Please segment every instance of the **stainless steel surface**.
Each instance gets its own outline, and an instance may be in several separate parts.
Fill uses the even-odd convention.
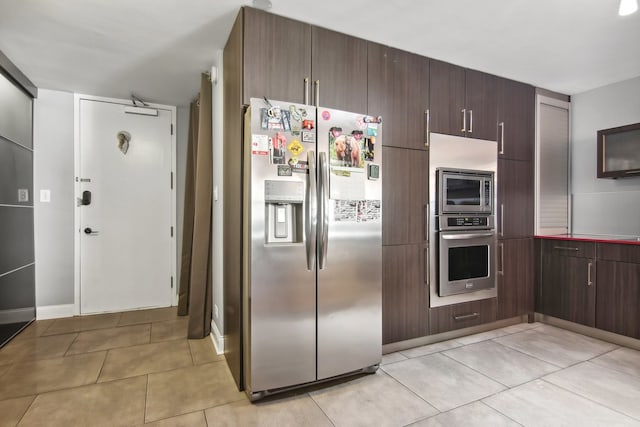
[[[424,114],[425,116],[425,132],[424,141],[425,147],[429,147],[430,124],[430,110],[426,109]]]
[[[307,160],[309,168],[309,173],[306,180],[307,184],[306,189],[305,218],[304,216],[305,226],[305,243],[307,259],[307,268],[310,272],[315,270],[316,262],[317,230],[318,228],[317,216],[318,210],[316,176],[316,171],[315,152],[310,150],[307,154]]]
[[[381,218],[369,221],[339,221],[336,215],[337,200],[330,198],[328,205],[328,236],[327,269],[318,270],[317,332],[318,354],[317,361],[318,379],[324,379],[379,363],[381,359],[382,332],[381,297],[382,280],[381,275],[382,250],[381,243]],[[320,108],[318,112],[318,152],[329,152],[329,133],[332,126],[340,126],[345,134],[350,134],[352,130],[358,129],[356,122],[362,115]],[[364,185],[364,195],[361,199],[382,201],[382,179],[367,180],[365,167],[361,172],[351,171],[351,177]],[[334,186],[345,184],[344,178],[329,172],[330,194],[334,192]],[[380,142],[381,134],[378,130],[374,163],[382,165]],[[331,120],[322,119],[324,111],[330,113]]]
[[[469,132],[472,133],[473,131],[473,110],[469,110],[470,120]]]
[[[248,392],[268,390],[316,380],[316,341],[315,337],[316,323],[315,308],[316,304],[315,269],[308,270],[304,243],[286,243],[266,244],[265,213],[265,180],[294,181],[306,187],[307,174],[293,173],[289,176],[277,176],[277,166],[270,163],[270,155],[251,154],[251,135],[268,135],[269,131],[261,129],[260,109],[265,107],[263,99],[251,99],[251,131],[244,149],[249,152],[246,168],[250,169],[249,193],[250,197],[249,215],[250,235],[250,249],[247,254],[249,271],[247,315],[244,333],[246,338],[245,358],[249,361],[246,374],[246,388]],[[293,104],[297,108],[305,108],[310,117],[316,116],[314,107]],[[272,100],[271,105],[280,106],[282,111],[288,110],[290,104]],[[302,143],[307,153],[314,150],[314,144]],[[304,219],[306,229],[308,219]]]
[[[454,167],[463,169],[497,171],[497,141],[491,141],[458,137],[443,134],[431,133],[430,138],[429,181],[429,208],[430,220],[429,229],[431,245],[437,241],[437,226],[434,220],[436,213],[436,169],[443,167]],[[437,265],[438,249],[430,250],[430,282],[429,286],[430,300],[430,307],[435,307],[469,301],[496,297],[498,287],[462,294],[440,297],[437,290],[438,280],[437,275]],[[497,203],[497,195],[499,191],[497,187],[498,178],[496,173],[494,177],[494,186],[493,197],[494,207]]]
[[[441,167],[437,169],[437,209],[436,215],[441,215],[450,213],[461,214],[469,213],[474,214],[493,214],[495,205],[493,197],[495,182],[494,176],[495,170],[473,170],[449,167]],[[449,188],[448,179],[458,180],[478,181],[478,205],[466,204],[448,204]],[[489,200],[486,199],[485,192],[485,186],[489,186]]]
[[[306,105],[310,104],[309,103],[309,79],[310,78],[306,77],[304,79],[304,98],[303,103]]]
[[[593,282],[592,281],[592,268],[593,264],[594,263],[590,262],[588,264],[588,271],[587,286],[592,286]]]
[[[381,179],[367,179],[367,161],[362,161],[364,168],[354,165],[342,168],[339,175],[332,174],[329,144],[329,129],[334,126],[341,127],[348,136],[365,123],[363,115],[323,109],[320,116],[313,107],[271,100],[272,105],[288,112],[292,104],[295,109],[306,108],[309,118],[314,118],[317,132],[314,137],[317,142],[301,142],[308,158],[308,174],[273,164],[270,159],[278,156],[263,155],[261,150],[252,151],[252,142],[257,146],[266,141],[264,137],[278,138],[275,131],[262,129],[260,109],[265,107],[262,99],[251,99],[251,127],[245,143],[245,170],[249,170],[245,191],[249,197],[245,203],[251,206],[245,220],[251,227],[249,244],[244,253],[246,266],[244,348],[245,386],[250,398],[260,398],[273,392],[353,372],[372,371],[381,361],[382,322],[381,315]],[[272,204],[277,209],[283,203],[294,211],[299,204],[296,198],[284,200],[280,195],[267,194],[266,188],[288,188],[275,181],[303,184],[304,199],[300,208],[304,233],[291,243],[273,242],[265,224]],[[331,199],[330,191],[337,190],[343,185],[349,187],[346,193],[358,195],[345,201]],[[310,135],[297,136],[282,130],[288,144],[296,138],[311,140]],[[345,203],[358,207],[348,219],[341,210]],[[380,166],[382,150],[378,150],[373,161]],[[367,209],[377,206],[377,216]],[[288,159],[294,150],[289,149]]]
[[[329,183],[328,166],[329,168],[326,152],[321,152],[319,156],[320,158],[320,170],[318,171],[319,179],[321,185],[319,189],[320,207],[319,212],[321,216],[321,220],[318,224],[321,226],[320,237],[320,246],[319,251],[320,261],[319,268],[323,269],[327,267],[328,236],[329,222],[329,213],[328,209],[329,203]]]
[[[496,289],[496,259],[495,255],[496,239],[495,231],[485,232],[472,232],[440,231],[439,236],[439,256],[438,297],[444,297],[475,292],[485,289]],[[462,262],[468,261],[465,255],[461,261],[450,265],[451,251],[463,248],[472,248],[486,252],[485,269],[487,274],[456,279],[451,277],[451,272],[457,272],[456,267],[469,272],[469,267]]]
[[[504,122],[500,122],[499,124],[500,130],[500,149],[498,154],[503,155],[504,153]]]
[[[570,193],[569,186],[570,175],[569,170],[569,120],[570,115],[568,103],[542,97],[538,97],[539,101],[537,114],[536,169],[536,234],[560,234],[569,232],[570,211],[569,198]]]

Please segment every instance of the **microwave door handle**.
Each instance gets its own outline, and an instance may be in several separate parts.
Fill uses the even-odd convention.
[[[473,239],[481,237],[490,237],[495,236],[495,232],[487,232],[485,233],[480,233],[458,234],[443,234],[441,235],[442,239],[447,240],[466,240]]]

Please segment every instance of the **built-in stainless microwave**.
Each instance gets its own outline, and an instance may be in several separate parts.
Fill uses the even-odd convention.
[[[493,204],[494,184],[494,172],[487,171],[440,168],[437,171],[437,182],[438,190],[437,211],[438,215],[459,213],[494,214]]]

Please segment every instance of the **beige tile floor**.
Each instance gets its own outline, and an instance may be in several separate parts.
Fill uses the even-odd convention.
[[[386,355],[378,372],[269,398],[255,404],[249,403],[245,395],[237,390],[223,358],[216,355],[210,339],[190,340],[186,338],[187,320],[176,316],[175,309],[169,308],[35,322],[0,351],[0,426],[133,426],[142,424],[160,426],[447,426],[578,426],[640,425],[640,352],[539,323],[518,325]]]

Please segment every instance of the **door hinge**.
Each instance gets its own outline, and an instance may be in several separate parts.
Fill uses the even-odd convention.
[[[172,136],[174,133],[174,125],[172,124],[170,126],[170,130]]]
[[[172,225],[170,228],[170,236],[173,237],[174,235],[174,228]]]
[[[170,175],[170,188],[173,189],[173,172],[171,172]]]
[[[174,286],[173,281],[173,277],[172,275],[170,281],[171,288],[172,290]]]

